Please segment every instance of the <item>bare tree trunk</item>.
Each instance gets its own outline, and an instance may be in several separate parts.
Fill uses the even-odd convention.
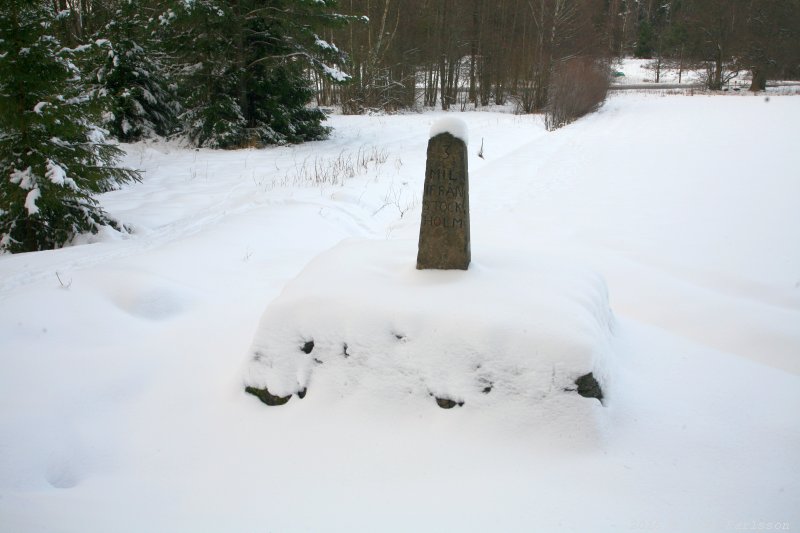
[[[439,33],[440,37],[439,42],[439,74],[441,105],[441,110],[448,110],[450,106],[450,102],[448,88],[448,60],[450,45],[450,34],[451,30],[448,26],[449,2],[444,0],[441,6],[439,22]]]
[[[440,58],[439,67],[440,94],[441,98],[440,104],[442,110],[448,110],[450,105],[448,92],[447,89],[447,64],[445,55],[443,53]]]
[[[766,90],[766,86],[767,78],[764,69],[757,67],[753,67],[751,71],[752,75],[752,80],[748,91],[757,92]]]
[[[481,0],[473,0],[472,23],[472,33],[470,41],[471,45],[470,54],[469,94],[469,101],[477,106],[476,68],[477,57],[480,49],[480,22]]]
[[[252,126],[253,118],[248,105],[248,84],[245,53],[246,54],[243,26],[239,0],[232,1],[236,24],[235,32],[236,48],[236,54],[235,61],[238,72],[238,101],[240,109],[244,117],[248,127]]]
[[[723,58],[722,50],[720,46],[718,46],[714,61],[713,70],[713,77],[709,86],[710,90],[721,90],[722,86],[722,80]]]

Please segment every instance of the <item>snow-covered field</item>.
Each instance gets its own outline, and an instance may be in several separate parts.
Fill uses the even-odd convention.
[[[612,65],[614,72],[619,74],[613,78],[614,85],[641,84],[655,82],[655,61],[651,59],[641,59],[630,57],[625,57]],[[692,69],[687,67],[681,72],[676,68],[669,68],[665,61],[659,76],[659,84],[694,84],[701,83],[703,74],[700,70]],[[744,83],[744,76],[749,73],[741,73],[734,81],[740,83]]]
[[[612,64],[612,69],[615,75],[612,79],[612,88],[624,88],[632,86],[638,89],[649,89],[669,88],[678,89],[683,87],[699,89],[704,87],[706,78],[708,74],[702,66],[685,65],[682,69],[666,60],[661,65],[658,84],[656,80],[656,73],[657,61],[650,59],[641,59],[630,57],[625,57],[617,60]],[[725,73],[731,76],[725,84],[725,90],[746,91],[749,87],[752,80],[750,71],[742,70],[735,73]],[[797,94],[797,81],[780,81],[770,80],[768,90],[770,92],[787,95]]]
[[[145,181],[102,196],[103,206],[134,229],[130,236],[103,234],[88,244],[47,252],[0,257],[0,532],[41,532],[576,531],[717,531],[800,528],[800,152],[797,148],[800,98],[787,96],[652,96],[630,94],[613,96],[599,112],[552,134],[545,131],[540,117],[478,111],[460,115],[469,127],[473,266],[468,272],[434,279],[413,270],[428,130],[443,113],[331,118],[332,139],[300,146],[226,152],[187,149],[164,143],[127,145],[127,163],[145,170]],[[352,326],[397,310],[397,316],[412,317],[415,301],[374,283],[390,271],[419,289],[445,281],[451,294],[463,285],[472,307],[486,305],[485,323],[470,323],[468,339],[514,320],[501,314],[517,308],[543,324],[561,324],[542,302],[561,309],[599,301],[603,278],[613,313],[604,404],[571,395],[592,408],[580,424],[555,401],[548,416],[527,416],[536,398],[498,389],[491,403],[445,410],[412,387],[410,398],[381,389],[380,366],[353,355],[332,365],[341,386],[270,408],[242,390],[260,320],[286,308],[270,306],[324,286],[326,268],[332,268],[333,294],[354,294],[342,307]],[[521,380],[541,355],[534,347],[518,355]],[[542,284],[542,275],[577,273],[575,286]],[[373,278],[342,274],[350,268],[375,273]],[[370,340],[376,331],[347,331]],[[375,256],[391,265],[366,266]],[[460,328],[450,324],[444,334],[456,336]]]

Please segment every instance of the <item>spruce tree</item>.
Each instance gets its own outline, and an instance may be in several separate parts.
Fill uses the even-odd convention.
[[[154,11],[146,3],[136,0],[120,0],[111,12],[111,20],[94,36],[96,44],[102,49],[100,65],[96,70],[94,77],[108,94],[110,107],[105,125],[113,136],[122,141],[131,142],[156,135],[165,136],[174,132],[177,115],[180,109],[175,92],[170,85],[165,64],[157,42],[153,41]]]
[[[306,107],[313,93],[308,77],[308,69],[314,69],[338,83],[349,78],[332,65],[343,63],[346,56],[337,48],[318,36],[326,29],[348,23],[353,18],[334,13],[335,2],[328,0],[274,0],[267,2],[256,0],[195,0],[177,4],[160,18],[171,50],[182,63],[184,76],[181,84],[185,112],[183,118],[188,136],[197,146],[233,148],[249,144],[276,144],[300,142],[324,138],[329,130],[320,124],[325,119],[321,111]]]
[[[54,35],[53,26],[57,16],[50,1],[42,0],[5,0],[0,7],[0,250],[15,252],[42,250],[62,246],[79,233],[96,232],[104,225],[116,226],[92,197],[93,193],[109,190],[123,182],[138,179],[137,172],[116,167],[112,164],[121,153],[117,147],[105,143],[102,131],[94,126],[98,117],[97,95],[88,90],[76,64],[81,53],[91,50],[92,46],[82,46],[72,49],[63,47]]]

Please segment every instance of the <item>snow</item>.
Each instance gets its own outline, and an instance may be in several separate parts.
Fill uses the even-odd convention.
[[[655,83],[657,59],[642,59],[630,57],[626,57],[612,63],[612,71],[624,75],[612,77],[612,84],[617,86],[651,84],[653,88],[666,84],[673,85],[691,85],[702,84],[707,75],[703,66],[691,65],[684,65],[682,70],[676,65],[665,59],[661,65],[658,84]],[[728,82],[734,86],[748,83],[749,70],[742,70]]]
[[[624,76],[612,78],[612,83],[621,85],[630,84],[655,83],[655,69],[650,65],[654,65],[654,60],[650,59],[642,59],[627,57],[612,65],[612,69],[616,72],[624,73]],[[679,77],[679,68],[667,68],[666,61],[661,70],[659,78],[661,83],[677,84]],[[700,82],[702,74],[701,70],[689,68],[687,65],[681,74],[680,79],[682,84],[694,84]]]
[[[333,44],[328,42],[316,35],[315,36],[315,43],[320,49],[327,50],[339,53],[339,49]]]
[[[34,112],[41,115],[44,108],[45,107],[50,104],[48,103],[50,102],[43,101],[38,103],[34,106]]]
[[[330,117],[333,138],[305,145],[218,152],[161,142],[126,145],[127,163],[142,169],[144,180],[98,197],[108,213],[132,226],[132,234],[107,232],[61,250],[0,256],[0,532],[277,531],[727,531],[766,524],[775,530],[800,523],[800,327],[800,186],[796,137],[800,99],[793,97],[613,95],[599,112],[550,134],[539,117],[483,111],[458,115],[484,141],[484,159],[469,151],[473,267],[467,272],[417,272],[413,267],[428,134],[434,122],[453,113]],[[312,371],[306,398],[270,408],[242,390],[252,368],[252,346],[296,335],[314,336],[315,348],[309,356],[288,346]],[[590,344],[607,377],[605,405],[565,392],[534,404],[539,357],[588,362]],[[447,309],[478,319],[462,327],[413,303],[427,292],[459,297]],[[476,392],[470,362],[492,369],[487,357],[496,356],[497,389],[486,395]],[[512,358],[525,322],[530,338],[549,339],[550,348]],[[460,408],[439,409],[427,390],[464,399]],[[341,167],[335,177],[315,182],[314,164]],[[601,328],[610,304],[614,318],[608,331]],[[421,343],[437,349],[420,363]],[[482,349],[452,360],[468,344]],[[334,349],[347,341],[348,358]],[[283,338],[276,328],[298,328]],[[757,124],[759,135],[740,135]],[[453,362],[453,373],[435,373]]]
[[[344,82],[351,78],[351,76],[334,66],[333,67],[323,64],[322,65],[323,71],[327,76],[333,80],[340,82]]]
[[[41,191],[37,186],[28,192],[25,199],[24,206],[29,215],[35,215],[39,213],[39,209],[36,203],[41,195]]]
[[[29,190],[35,187],[36,183],[36,178],[33,176],[31,167],[27,167],[26,169],[22,170],[15,169],[10,173],[9,178],[10,182],[18,185],[25,190]]]
[[[443,133],[448,133],[457,138],[463,140],[465,144],[469,144],[468,135],[468,128],[465,122],[461,119],[454,117],[444,117],[437,120],[431,127],[429,137],[432,138]]]
[[[165,26],[173,22],[177,17],[173,10],[167,9],[166,13],[158,16],[158,18],[160,25]]]
[[[435,397],[468,404],[470,414],[491,417],[514,415],[518,420],[557,419],[560,432],[576,427],[593,430],[592,414],[599,410],[599,402],[582,398],[576,393],[575,379],[591,372],[606,384],[613,322],[602,278],[587,269],[546,256],[515,257],[502,247],[481,250],[467,271],[416,271],[416,240],[348,240],[315,258],[268,308],[257,331],[244,384],[283,397],[303,391],[320,406],[351,396],[376,404],[384,402],[388,411],[398,402],[424,409]],[[315,345],[303,356],[301,348],[309,341]]]
[[[151,92],[145,88],[141,88],[142,94],[142,96],[147,102],[151,104],[155,104],[157,103],[157,99],[153,96]],[[142,113],[137,110],[137,112]]]
[[[56,163],[48,159],[46,169],[45,177],[55,184],[62,186],[67,186],[77,191],[77,185],[73,179],[68,177],[64,169]]]
[[[106,131],[96,126],[92,125],[89,130],[87,136],[89,141],[96,144],[100,144],[105,142],[105,137]]]

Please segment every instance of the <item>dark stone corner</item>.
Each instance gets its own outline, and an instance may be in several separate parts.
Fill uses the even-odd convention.
[[[577,387],[578,394],[587,398],[596,398],[603,404],[603,392],[601,386],[591,372],[576,379],[575,384]]]
[[[266,388],[261,389],[253,387],[247,386],[245,392],[256,396],[260,401],[269,406],[277,406],[286,404],[290,400],[292,395],[282,397],[271,394]]]
[[[451,399],[443,397],[435,397],[436,402],[439,407],[443,409],[451,409],[457,406],[460,407],[464,405],[464,401],[455,401]]]

